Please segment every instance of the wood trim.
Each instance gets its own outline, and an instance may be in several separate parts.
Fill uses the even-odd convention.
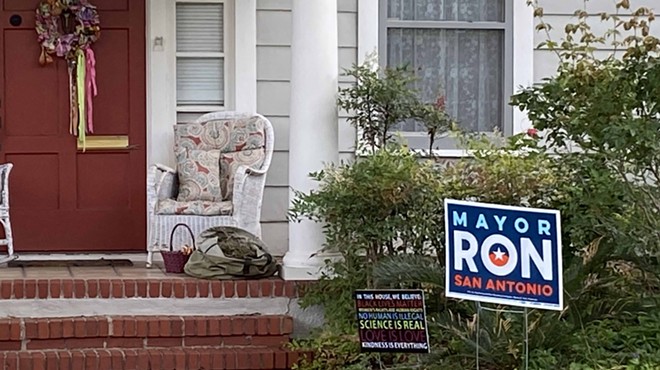
[[[257,10],[256,0],[237,0],[235,3],[235,9],[234,25],[235,29],[234,36],[235,40],[233,44],[235,58],[234,62],[235,68],[234,79],[234,110],[241,112],[257,113],[257,22],[256,18]]]
[[[503,30],[506,29],[506,22],[471,22],[449,21],[417,21],[395,20],[388,20],[386,23],[388,28],[402,28],[425,29],[450,29],[454,30],[473,29],[482,30],[499,29]]]
[[[378,0],[358,0],[358,55],[358,64],[362,64],[370,53],[378,53],[379,33],[379,11]]]
[[[513,10],[513,63],[515,63],[515,68],[513,68],[513,93],[519,92],[520,87],[527,87],[532,86],[534,79],[534,22],[533,9],[523,2],[519,1],[514,1]],[[513,133],[517,134],[525,131],[532,126],[525,113],[514,107],[513,114]]]
[[[147,134],[147,119],[146,52],[146,41],[143,35],[146,28],[146,0],[129,1],[130,13],[130,24],[135,33],[129,44],[130,65],[129,76],[130,86],[129,90],[130,98],[130,119],[135,121],[130,122],[129,137],[129,145],[139,148],[130,152],[131,169],[130,178],[141,183],[136,189],[146,189],[147,168],[146,159],[147,152],[146,148]],[[132,224],[132,230],[126,230],[142,237],[146,245],[147,232],[146,191],[142,192],[137,190],[131,192],[129,201],[131,209],[135,212],[139,212],[142,216],[139,221]],[[132,11],[135,7],[138,11]]]

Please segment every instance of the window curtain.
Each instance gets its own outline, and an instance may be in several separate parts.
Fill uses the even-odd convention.
[[[403,20],[436,21],[487,21],[504,22],[504,0],[388,0],[388,17],[392,19]]]
[[[502,129],[503,109],[504,43],[504,31],[500,29],[487,30],[469,29],[407,28],[387,28],[387,62],[389,66],[408,64],[414,71],[419,80],[415,87],[420,91],[422,99],[427,102],[435,102],[439,95],[445,96],[447,112],[465,129],[471,131],[490,131]],[[504,0],[397,0],[388,2],[388,15],[390,19],[423,21],[482,21],[503,22],[504,14]],[[401,124],[399,130],[417,132],[426,130],[420,122],[409,121]]]

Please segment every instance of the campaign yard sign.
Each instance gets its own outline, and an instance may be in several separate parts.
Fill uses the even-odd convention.
[[[362,352],[390,352],[429,353],[429,348],[423,292],[419,290],[358,290],[354,294],[357,313],[359,337]]]
[[[540,209],[451,200],[445,200],[446,260],[446,296],[456,298],[498,304],[554,310],[563,310],[563,300],[560,215],[558,210]]]

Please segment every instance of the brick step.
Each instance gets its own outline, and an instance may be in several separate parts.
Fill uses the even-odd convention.
[[[278,297],[293,298],[298,297],[298,288],[303,282],[285,281],[278,278],[255,280],[246,280],[210,281],[181,276],[161,278],[133,277],[107,278],[63,278],[31,279],[27,278],[15,279],[0,279],[0,300],[33,299],[53,299],[120,298],[272,298]]]
[[[99,370],[182,370],[237,369],[254,370],[289,369],[304,356],[309,356],[309,353],[300,352],[283,349],[263,348],[240,348],[201,347],[197,348],[183,348],[113,349],[57,350],[31,351],[0,351],[0,368],[7,370],[80,370],[84,369]]]
[[[99,349],[128,348],[143,349],[171,347],[235,347],[246,346],[280,348],[288,342],[293,329],[293,318],[283,315],[250,315],[246,316],[107,316],[56,318],[16,318],[0,319],[0,351],[79,349]]]

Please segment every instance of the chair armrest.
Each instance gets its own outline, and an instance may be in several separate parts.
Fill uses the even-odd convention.
[[[260,169],[255,169],[247,167],[246,166],[245,172],[249,175],[253,175],[257,176],[264,175],[267,173],[267,169],[262,170]]]
[[[167,172],[174,174],[176,173],[176,170],[172,168],[162,164],[157,163],[152,166],[154,167],[160,170],[160,171]]]
[[[252,169],[244,165],[242,165],[237,168],[234,178],[232,203],[234,208],[234,215],[239,221],[240,226],[250,231],[257,230],[261,215],[261,209],[265,184],[266,174],[266,170],[258,170]]]
[[[160,164],[156,164],[151,166],[148,176],[147,183],[147,199],[148,207],[151,213],[155,212],[156,204],[158,200],[172,198],[176,197],[178,189],[178,180],[175,170]]]
[[[9,183],[9,176],[11,171],[13,167],[13,163],[6,163],[0,165],[0,183],[1,181],[0,188],[1,186],[0,195],[0,208],[5,209],[5,210],[9,208],[9,191],[8,187]]]
[[[246,187],[250,184],[258,184],[262,179],[265,183],[265,176],[268,170],[259,170],[250,168],[244,165],[240,165],[237,169],[234,175],[234,179],[233,190],[234,197],[233,201],[237,201],[236,196],[239,196],[245,193],[246,189],[247,191],[254,190],[249,188],[247,190]]]

